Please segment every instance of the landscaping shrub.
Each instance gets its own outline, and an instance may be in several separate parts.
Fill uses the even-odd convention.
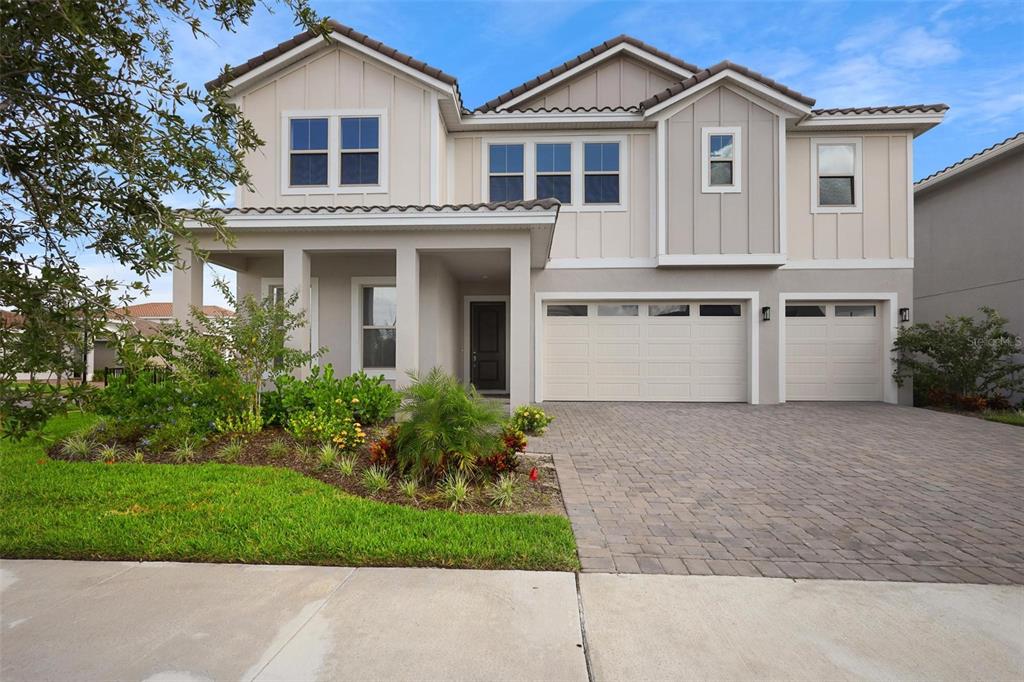
[[[529,405],[523,405],[518,407],[513,411],[510,421],[513,428],[528,435],[542,435],[554,418],[547,415],[544,411],[537,407]]]
[[[516,429],[510,424],[506,424],[503,428],[496,449],[492,454],[481,461],[481,467],[488,471],[492,476],[498,476],[503,473],[513,471],[518,468],[520,461],[519,455],[526,450],[527,440],[524,433]]]
[[[356,421],[363,425],[381,424],[393,418],[402,397],[380,376],[368,376],[363,371],[340,379],[335,377],[333,367],[328,364],[324,368],[314,367],[309,377],[303,380],[290,376],[279,376],[274,390],[264,395],[263,402],[264,418],[267,423],[287,426],[292,414],[320,409],[326,412],[337,412],[342,409]]]
[[[894,377],[900,386],[909,378],[914,382],[915,402],[922,404],[942,404],[969,410],[1006,407],[1009,394],[1024,390],[1024,365],[1014,357],[1021,351],[1021,339],[1004,328],[1008,321],[991,308],[982,307],[983,319],[947,316],[943,321],[930,324],[920,323],[901,329],[894,345],[896,360]]]
[[[466,387],[455,377],[435,367],[425,376],[411,374],[412,382],[402,395],[402,411],[405,418],[399,425],[394,451],[400,472],[420,477],[436,477],[452,469],[467,475],[476,475],[480,458],[488,456],[498,450],[500,432],[504,421],[501,406],[495,402],[483,400],[472,387]]]

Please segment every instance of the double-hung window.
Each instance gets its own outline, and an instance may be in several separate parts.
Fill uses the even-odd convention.
[[[563,204],[571,204],[572,198],[571,187],[572,183],[571,164],[571,143],[538,143],[536,147],[536,199],[553,198],[557,199]]]
[[[340,148],[340,185],[379,185],[380,127],[379,117],[372,117],[341,117],[340,122],[341,135]]]
[[[620,165],[619,142],[586,142],[584,146],[584,204],[620,204],[620,186],[619,179]]]
[[[362,286],[362,367],[373,369],[393,369],[396,365],[396,313],[397,307],[396,286]]]
[[[295,187],[328,186],[328,118],[292,118],[289,122],[290,141],[289,146],[289,185]]]
[[[732,193],[741,191],[741,127],[704,127],[702,131],[702,169],[701,174],[703,193]]]
[[[861,148],[860,141],[856,139],[817,139],[812,141],[811,149],[813,170],[812,181],[813,212],[856,212],[860,211],[861,183]]]
[[[489,149],[489,201],[494,202],[519,201],[524,198],[524,144],[490,144]]]

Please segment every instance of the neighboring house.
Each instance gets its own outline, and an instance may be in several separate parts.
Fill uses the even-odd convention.
[[[407,371],[441,367],[486,391],[509,393],[512,404],[558,400],[739,401],[770,403],[792,400],[897,400],[889,351],[900,313],[913,299],[912,139],[941,122],[947,107],[942,104],[817,110],[811,98],[730,61],[702,69],[626,35],[610,40],[470,111],[463,105],[456,78],[335,22],[330,43],[306,32],[264,52],[209,85],[224,85],[267,146],[246,157],[253,188],[238,188],[235,208],[223,211],[236,240],[231,250],[193,223],[200,247],[210,251],[212,262],[236,270],[238,294],[295,292],[311,323],[291,338],[296,347],[326,347],[323,358],[341,373],[362,369],[405,383]],[[202,301],[202,267],[194,257],[174,278],[174,315],[181,318]]]
[[[142,320],[157,324],[171,323],[174,319],[172,302],[167,301],[162,302],[150,302],[128,305],[118,310],[119,314],[127,316],[135,320]],[[212,317],[230,316],[234,314],[231,310],[218,305],[203,305],[202,309],[205,314]]]
[[[977,316],[979,306],[991,306],[1009,320],[1008,330],[1024,339],[1024,131],[922,180],[915,185],[916,265],[914,279],[915,319],[920,322],[932,322],[947,316]]]

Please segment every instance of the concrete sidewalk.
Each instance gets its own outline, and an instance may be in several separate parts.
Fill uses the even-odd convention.
[[[710,577],[580,574],[552,573],[111,562],[3,561],[0,565],[0,677],[4,680],[122,680],[485,679],[489,680],[764,679],[1020,679],[1024,674],[1024,587]]]

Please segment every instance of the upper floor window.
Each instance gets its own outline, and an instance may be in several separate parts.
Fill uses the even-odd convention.
[[[619,142],[589,142],[584,144],[584,202],[588,204],[620,204],[619,170],[620,171]]]
[[[380,152],[379,117],[341,117],[340,122],[341,134],[340,185],[377,185],[379,181],[379,158]]]
[[[811,144],[812,166],[812,211],[820,213],[831,212],[859,212],[861,203],[861,145],[859,139],[813,139]]]
[[[570,204],[572,199],[571,186],[572,182],[571,167],[571,143],[544,143],[536,145],[536,195],[537,199],[546,198],[554,198],[565,204]]]
[[[702,131],[702,193],[732,193],[741,191],[741,169],[740,165],[741,147],[741,129],[737,127],[704,127]]]
[[[518,201],[524,199],[524,146],[520,144],[491,144],[489,148],[489,200],[493,202]]]
[[[282,143],[280,181],[282,194],[360,194],[388,192],[388,137],[386,109],[339,109],[335,110],[300,110],[283,112],[281,134]]]
[[[328,186],[328,118],[291,118],[290,123],[289,185],[294,186]]]

